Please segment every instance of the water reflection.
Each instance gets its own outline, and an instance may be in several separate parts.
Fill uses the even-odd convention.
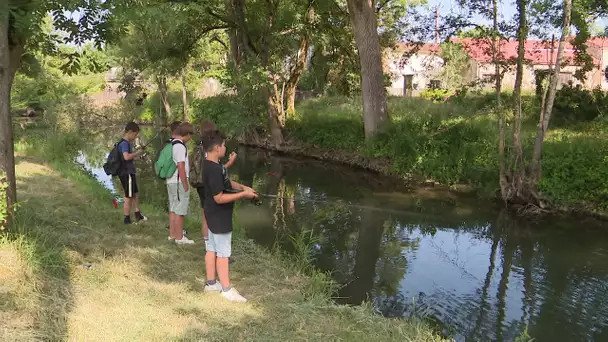
[[[312,231],[315,243],[309,247],[316,267],[332,272],[333,276],[343,287],[336,293],[337,301],[356,305],[369,300],[384,316],[395,317],[415,315],[432,319],[448,334],[460,340],[478,341],[483,340],[512,341],[526,328],[535,341],[608,341],[608,299],[606,291],[608,280],[608,231],[592,222],[551,220],[533,223],[518,221],[506,212],[475,200],[460,198],[446,192],[421,189],[396,188],[393,180],[343,167],[283,157],[239,146],[231,146],[239,155],[237,165],[229,172],[241,182],[252,185],[259,191],[276,197],[265,197],[263,206],[241,205],[237,213],[238,223],[248,237],[263,245],[294,251],[293,237],[303,231]],[[142,201],[165,205],[165,186],[154,175],[151,160],[138,164],[138,176],[142,185]],[[192,213],[198,213],[197,202],[193,201]]]

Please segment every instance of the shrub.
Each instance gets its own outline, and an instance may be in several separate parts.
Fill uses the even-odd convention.
[[[227,95],[221,95],[217,96],[202,99],[197,99],[191,102],[191,116],[193,124],[197,124],[204,120],[211,120],[216,123],[219,129],[229,136],[237,136],[244,132],[246,129],[256,127],[265,127],[265,122],[260,120],[260,116],[252,114],[251,109],[247,109],[237,96]]]
[[[608,114],[608,93],[605,92],[598,88],[591,91],[580,87],[570,84],[564,86],[557,92],[554,107],[554,116],[555,124],[560,125],[575,122],[587,122],[595,119],[599,116]]]
[[[591,204],[602,209],[608,209],[608,157],[608,143],[599,133],[596,137],[581,135],[575,136],[570,132],[565,132],[554,135],[545,143],[542,164],[542,176],[540,187],[544,194],[558,205],[586,205]]]
[[[450,90],[444,89],[425,89],[420,93],[420,97],[430,100],[434,102],[444,102],[451,94]]]

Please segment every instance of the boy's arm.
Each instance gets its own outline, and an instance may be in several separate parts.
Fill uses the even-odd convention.
[[[238,190],[255,192],[253,189],[247,186],[231,180],[231,185],[234,189]]]
[[[124,145],[124,141],[120,146],[119,144],[119,151],[122,152],[123,159],[126,160],[133,160],[137,158],[138,156],[138,152],[134,153],[127,152],[129,151],[129,147]]]
[[[185,192],[189,191],[188,180],[186,174],[185,166],[185,162],[178,162],[177,165],[177,170],[179,178],[181,181],[184,187]]]
[[[179,180],[181,181],[186,192],[189,191],[188,180],[186,173],[185,163],[186,163],[187,154],[185,146],[181,145],[174,145],[172,151],[174,159],[176,163]]]
[[[221,192],[213,197],[215,202],[218,204],[225,204],[229,203],[234,202],[243,198],[244,198],[247,193],[247,192],[242,191],[244,192],[235,193],[231,193]]]
[[[235,162],[236,161],[237,155],[235,152],[232,152],[229,157],[229,159],[225,166],[227,169],[231,167]]]

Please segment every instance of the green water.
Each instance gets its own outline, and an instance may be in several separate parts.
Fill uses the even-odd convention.
[[[333,278],[343,286],[336,294],[336,301],[356,305],[369,300],[379,312],[388,317],[422,316],[436,323],[444,333],[461,341],[514,341],[526,328],[535,341],[608,341],[608,229],[591,220],[546,219],[536,222],[519,220],[492,204],[432,189],[408,188],[391,179],[354,169],[311,160],[291,158],[240,146],[229,146],[239,154],[237,164],[228,171],[239,182],[252,185],[260,193],[278,196],[279,198],[264,197],[261,207],[243,203],[237,210],[238,225],[245,235],[262,245],[294,252],[294,238],[304,241],[316,267],[332,272]],[[84,150],[80,160],[109,190],[120,189],[117,182],[110,179],[99,169],[116,135],[100,134]],[[164,183],[154,177],[151,160],[137,163],[141,201],[166,207],[167,195]],[[189,236],[197,241],[200,236],[198,197],[193,193],[191,204],[192,218],[186,222]],[[151,157],[158,148],[159,141],[151,145]],[[158,222],[158,229],[165,229],[166,222]],[[143,139],[155,136],[146,130]],[[121,220],[121,210],[116,210],[116,219]]]

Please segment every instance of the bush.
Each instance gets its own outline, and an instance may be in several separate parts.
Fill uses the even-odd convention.
[[[452,94],[449,90],[445,89],[425,89],[420,93],[420,97],[435,102],[443,102]]]
[[[361,148],[365,139],[364,134],[360,100],[359,98],[336,97],[325,97],[323,98],[315,99],[302,102],[299,106],[295,116],[290,116],[287,121],[286,126],[288,134],[288,138],[292,138],[309,144],[327,148],[338,148],[355,151]]]
[[[588,131],[586,136],[573,136],[571,132],[564,132],[555,135],[545,142],[542,164],[542,177],[540,185],[542,192],[558,205],[577,206],[586,206],[590,204],[594,207],[604,210],[608,209],[608,143],[599,132],[596,136]]]
[[[460,183],[464,182],[481,186],[496,185],[496,171],[497,165],[495,123],[492,115],[474,116],[475,112],[468,107],[445,104],[435,104],[427,100],[418,98],[390,98],[389,106],[393,124],[389,131],[377,137],[369,146],[365,146],[361,104],[360,99],[333,97],[327,97],[302,102],[298,107],[296,116],[288,120],[287,127],[289,137],[306,144],[327,148],[336,148],[353,151],[359,151],[373,157],[391,158],[394,170],[401,175],[413,174],[432,178],[445,184]]]
[[[265,127],[265,122],[261,121],[259,116],[253,116],[250,109],[246,108],[237,96],[227,95],[221,95],[217,96],[202,99],[195,99],[191,104],[191,116],[193,124],[197,124],[205,120],[211,120],[226,134],[230,136],[238,136],[250,128],[259,127]]]
[[[554,116],[555,124],[560,125],[575,122],[587,122],[595,119],[608,113],[608,93],[603,91],[599,88],[590,91],[577,86],[570,84],[564,86],[557,92],[554,107]]]
[[[52,104],[76,93],[62,78],[54,74],[48,72],[44,72],[35,78],[28,77],[22,74],[17,74],[13,83],[11,94],[11,106],[16,109],[23,110],[28,107],[38,109],[45,109],[52,105]]]

